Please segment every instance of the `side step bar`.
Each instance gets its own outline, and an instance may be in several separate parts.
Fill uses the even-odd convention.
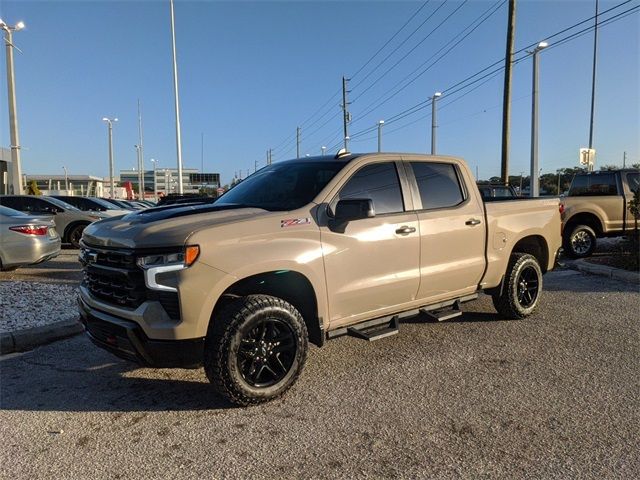
[[[437,322],[445,321],[462,315],[462,311],[460,307],[460,300],[456,300],[454,304],[450,307],[452,308],[447,310],[434,311],[430,311],[426,309],[420,309],[420,312],[428,318],[429,320]]]
[[[347,327],[342,327],[326,332],[326,338],[330,339],[348,334],[356,337],[365,339],[369,341],[373,341],[393,335],[397,334],[399,330],[399,323],[402,318],[416,316],[420,314],[426,315],[428,319],[436,321],[443,321],[462,315],[460,304],[479,298],[477,293],[454,299],[395,314],[366,321]],[[450,310],[440,311],[449,307],[453,308]]]
[[[362,324],[346,328],[349,335],[367,340],[371,342],[377,340],[397,334],[399,331],[399,316],[395,314],[387,324],[384,323],[366,327]]]

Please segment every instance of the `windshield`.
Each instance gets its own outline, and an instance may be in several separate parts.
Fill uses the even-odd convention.
[[[20,217],[29,216],[22,212],[3,206],[0,205],[0,215],[11,217]]]
[[[291,161],[268,166],[260,170],[238,184],[216,201],[214,205],[225,205],[240,204],[272,211],[286,211],[300,208],[310,203],[335,175],[347,164],[343,161]]]
[[[105,200],[98,198],[91,197],[90,200],[109,210],[118,210],[118,208],[113,204]]]
[[[56,198],[50,197],[44,197],[44,199],[57,206],[64,209],[69,210],[76,211],[80,211],[79,209],[63,201]]]

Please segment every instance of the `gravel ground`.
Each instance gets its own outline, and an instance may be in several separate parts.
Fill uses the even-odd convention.
[[[400,334],[371,344],[348,336],[330,341],[323,349],[313,348],[299,383],[281,400],[248,409],[232,408],[213,394],[201,370],[156,370],[136,367],[93,346],[82,336],[0,359],[0,460],[3,478],[19,479],[42,478],[96,479],[135,478],[506,478],[640,478],[640,338],[638,324],[640,296],[635,286],[563,269],[545,276],[545,292],[538,313],[524,321],[499,321],[487,296],[465,306],[466,313],[455,321],[424,324],[420,317],[402,324]]]
[[[16,281],[6,282],[0,282],[0,331],[10,332],[23,329],[42,326],[78,317],[76,298],[77,298],[77,289],[74,285],[34,282]]]

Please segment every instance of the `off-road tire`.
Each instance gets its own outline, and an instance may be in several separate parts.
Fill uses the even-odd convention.
[[[532,314],[535,310],[538,304],[542,290],[542,271],[536,258],[529,254],[519,253],[515,253],[511,255],[505,276],[504,284],[502,288],[502,293],[497,292],[492,295],[493,305],[502,317],[510,319],[522,319]],[[531,287],[534,282],[535,279],[536,289],[532,301],[527,301],[531,295]],[[522,294],[523,282],[524,280],[524,287],[529,293]]]
[[[66,235],[68,243],[69,243],[76,249],[80,248],[80,240],[82,236],[83,231],[87,226],[87,224],[79,224],[81,225],[76,225],[71,228]]]
[[[595,231],[590,227],[586,225],[575,225],[566,230],[563,239],[563,245],[564,251],[570,258],[584,258],[590,256],[595,249],[597,240]]]
[[[204,366],[207,377],[217,392],[233,404],[244,406],[253,405],[272,400],[284,394],[296,381],[302,371],[308,351],[308,336],[305,322],[297,309],[287,302],[279,298],[266,295],[251,295],[236,299],[214,318],[205,342],[204,359]],[[261,387],[254,386],[245,378],[239,352],[244,340],[264,324],[277,321],[286,330],[295,346],[295,353],[288,349],[288,355],[291,365],[283,378],[272,385]]]

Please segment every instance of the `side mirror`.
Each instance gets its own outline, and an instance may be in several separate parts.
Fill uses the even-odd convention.
[[[351,221],[375,217],[375,211],[373,201],[370,199],[345,199],[343,200],[339,200],[335,209],[334,220],[338,223],[345,223]]]

